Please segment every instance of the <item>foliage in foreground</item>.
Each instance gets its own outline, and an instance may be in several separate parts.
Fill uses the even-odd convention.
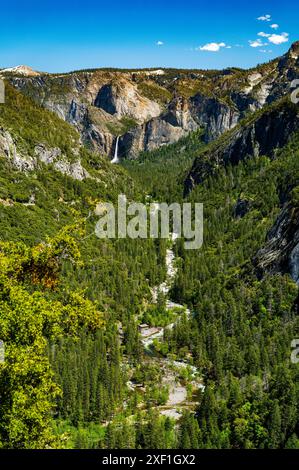
[[[78,262],[79,254],[77,245],[71,234],[75,227],[67,227],[53,239],[30,249],[22,243],[17,244],[6,242],[0,244],[0,336],[5,344],[5,362],[0,365],[0,439],[1,447],[23,448],[42,448],[55,445],[54,435],[51,430],[51,419],[54,402],[61,392],[55,381],[46,352],[48,339],[56,339],[66,335],[75,337],[80,328],[88,328],[91,332],[103,327],[103,317],[94,304],[77,292],[66,292],[64,302],[49,298],[48,291],[59,288],[59,268],[62,258],[68,257],[74,262]]]

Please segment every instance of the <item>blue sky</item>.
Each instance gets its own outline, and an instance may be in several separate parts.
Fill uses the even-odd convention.
[[[107,66],[129,68],[152,67],[209,68],[222,68],[230,66],[249,67],[269,60],[284,53],[294,41],[299,39],[299,0],[252,0],[246,5],[244,0],[221,1],[217,0],[206,1],[182,0],[147,1],[57,0],[15,0],[0,6],[1,25],[0,30],[0,68],[22,64],[29,65],[38,70],[53,72],[63,72],[82,68],[103,67]]]

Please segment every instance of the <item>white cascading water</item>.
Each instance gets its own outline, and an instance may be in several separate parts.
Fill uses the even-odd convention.
[[[118,145],[120,136],[117,136],[115,150],[114,157],[111,161],[111,163],[119,163],[118,152]]]

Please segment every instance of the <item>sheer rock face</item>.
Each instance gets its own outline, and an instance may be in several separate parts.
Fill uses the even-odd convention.
[[[213,146],[205,152],[196,158],[189,174],[185,182],[185,194],[189,193],[196,185],[202,183],[206,177],[216,171],[219,166],[228,164],[235,165],[241,161],[251,157],[256,157],[264,155],[273,157],[278,149],[284,146],[288,141],[293,132],[299,129],[299,116],[297,106],[289,103],[285,103],[268,110],[254,119],[244,126],[239,126],[228,134],[223,142]]]
[[[215,139],[228,130],[234,127],[238,122],[241,116],[241,112],[237,109],[235,109],[225,104],[214,98],[207,98],[199,94],[191,99],[191,111],[194,118],[200,127],[205,128],[205,141],[208,142]]]
[[[138,158],[138,154],[142,151],[148,151],[153,150],[161,146],[175,142],[186,135],[190,132],[196,130],[199,126],[194,119],[190,111],[188,102],[182,98],[178,98],[171,102],[167,111],[160,116],[152,119],[126,133],[120,140],[120,155],[126,154],[129,158]]]
[[[289,203],[284,206],[273,227],[269,232],[265,246],[259,251],[254,261],[258,272],[261,275],[268,273],[272,274],[277,272],[290,274],[293,280],[299,285],[299,212],[298,208],[294,209]]]
[[[82,142],[100,152],[112,157],[115,146],[116,136],[121,136],[121,157],[136,158],[139,152],[175,142],[184,135],[199,128],[203,128],[205,141],[209,142],[232,128],[248,113],[253,112],[291,92],[291,81],[299,77],[299,42],[293,44],[288,53],[282,57],[248,71],[233,69],[218,71],[192,71],[180,70],[146,71],[116,71],[100,70],[82,71],[59,75],[41,74],[34,76],[22,76],[16,73],[10,72],[7,77],[16,88],[30,96],[41,105],[53,111],[80,131]]]
[[[142,151],[149,151],[176,141],[187,134],[181,127],[172,125],[163,119],[154,119],[130,131],[123,136],[120,140],[120,155],[126,155],[133,159],[138,157],[139,153]]]
[[[141,96],[137,89],[137,87],[129,81],[124,79],[118,79],[117,81],[106,84],[100,89],[94,103],[95,106],[105,111],[109,114],[113,115],[119,118],[124,117],[130,117],[141,123],[142,123],[152,118],[160,115],[161,111],[159,104],[145,97]]]

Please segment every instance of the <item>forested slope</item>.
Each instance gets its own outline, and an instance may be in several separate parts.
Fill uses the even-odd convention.
[[[298,148],[299,132],[288,133],[288,143],[280,149],[275,148],[267,154],[244,152],[237,161],[224,157],[236,134],[240,141],[247,132],[248,123],[232,131],[206,149],[198,143],[197,158],[192,170],[197,169],[198,179],[186,201],[204,202],[204,247],[200,250],[185,250],[181,239],[177,243],[177,254],[180,259],[179,270],[172,292],[172,298],[179,303],[187,303],[194,315],[191,320],[184,319],[166,335],[164,348],[158,347],[165,354],[175,354],[182,358],[193,357],[194,363],[203,373],[206,387],[197,411],[198,430],[197,437],[199,447],[214,448],[233,448],[298,447],[298,367],[291,363],[291,341],[298,336],[298,289],[291,268],[297,262],[294,249],[296,238],[287,238],[298,231]],[[160,178],[158,172],[154,173],[156,194],[164,195],[163,175],[164,171],[163,158],[167,159],[167,151],[163,150]],[[133,167],[133,173],[147,182],[147,167],[151,173],[153,162],[149,161]],[[286,103],[273,106],[283,116],[284,108],[296,113],[295,107]],[[213,171],[201,172],[199,164],[206,156],[210,167],[214,164]],[[266,110],[249,119],[252,127],[269,112]],[[178,171],[175,181],[181,181],[188,173],[187,166],[183,172]],[[275,119],[270,119],[267,133],[275,128]],[[183,153],[175,156],[174,165],[182,159]],[[177,195],[177,187],[172,190]]]
[[[206,148],[199,130],[172,145],[141,154],[139,162],[127,162],[124,167],[112,165],[106,158],[83,147],[77,132],[68,124],[7,85],[7,103],[0,106],[0,216],[1,232],[0,255],[0,336],[6,347],[5,363],[0,366],[0,446],[8,448],[56,447],[153,448],[298,448],[298,367],[291,363],[291,341],[298,336],[298,262],[294,242],[298,234],[299,142],[296,108],[283,100],[251,116]],[[171,242],[160,240],[100,240],[93,234],[97,218],[94,211],[98,202],[115,201],[121,192],[134,201],[204,202],[204,247],[199,250],[184,250],[184,239],[174,242],[177,272],[171,292],[171,299],[189,307],[189,315],[184,314],[147,350],[143,348],[138,327],[146,318],[156,326],[166,322],[168,314],[163,296],[153,303],[151,289],[165,280],[165,258]],[[162,414],[169,391],[163,384],[163,374],[170,372],[165,365],[174,361],[188,365],[178,378],[189,394],[177,421]],[[282,132],[272,148],[256,138],[263,119],[267,119],[269,137],[284,122]],[[189,366],[193,366],[204,382],[192,395],[192,376]],[[193,179],[185,198],[186,179],[191,173]]]
[[[159,283],[165,275],[164,257],[166,244],[149,240],[99,240],[94,232],[98,217],[93,213],[98,202],[116,202],[118,194],[125,193],[129,199],[142,198],[142,193],[125,171],[81,146],[77,132],[54,114],[43,109],[7,85],[6,104],[0,107],[0,148],[1,298],[0,337],[6,348],[5,364],[0,364],[1,386],[1,416],[0,441],[2,447],[39,447],[63,445],[54,435],[52,420],[58,416],[70,419],[75,425],[87,421],[102,421],[108,418],[118,405],[122,407],[126,390],[122,359],[123,354],[135,357],[139,350],[137,327],[134,318],[150,298],[150,286]],[[88,397],[84,367],[91,371],[95,388]],[[97,366],[83,362],[76,364],[76,357],[84,358],[88,350],[93,356]],[[123,345],[120,352],[118,327],[120,321],[124,331]],[[82,171],[73,173],[69,163],[77,165]],[[71,386],[76,390],[75,395],[70,395],[69,378],[73,381]],[[67,256],[69,246],[72,256]],[[51,368],[48,357],[53,360]]]

